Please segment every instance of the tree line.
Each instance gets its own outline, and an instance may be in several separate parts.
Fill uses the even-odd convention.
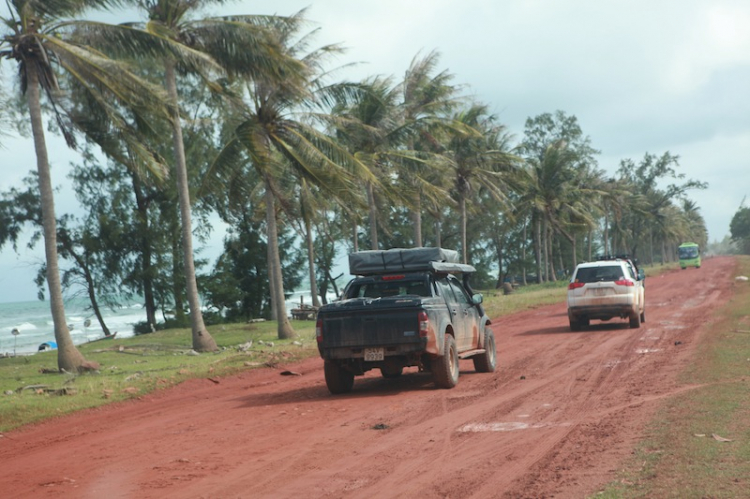
[[[706,224],[688,193],[707,186],[679,172],[679,158],[669,152],[622,160],[615,175],[608,175],[598,166],[596,150],[574,116],[559,110],[527,118],[522,138],[517,141],[485,104],[469,97],[435,52],[416,55],[402,78],[379,75],[356,81],[335,81],[330,57],[343,52],[339,45],[316,46],[303,11],[290,16],[201,16],[202,9],[220,0],[9,0],[0,57],[19,72],[12,93],[3,88],[3,113],[32,135],[38,164],[22,186],[0,193],[0,245],[16,245],[25,226],[35,228],[30,244],[43,241],[47,261],[36,278],[41,293],[48,288],[60,368],[71,372],[87,364],[70,339],[63,306],[63,288],[85,292],[106,334],[100,310],[127,297],[142,297],[147,317],[143,333],[167,325],[190,324],[194,350],[211,351],[218,347],[205,326],[206,320],[277,319],[279,339],[295,336],[285,309],[285,296],[306,280],[316,306],[340,285],[334,266],[344,252],[395,247],[440,246],[459,249],[463,261],[478,267],[478,286],[494,286],[506,280],[541,283],[563,279],[580,262],[604,254],[628,254],[644,263],[674,261],[678,244],[688,240],[707,245]],[[44,122],[45,118],[82,156],[69,175],[85,215],[55,214]],[[219,218],[228,228],[222,256],[212,265],[197,258],[193,247],[211,236],[211,221]],[[144,19],[115,25],[82,19],[90,11],[124,6],[139,7]],[[218,314],[203,313],[201,298]],[[159,310],[170,310],[172,319],[157,316]]]

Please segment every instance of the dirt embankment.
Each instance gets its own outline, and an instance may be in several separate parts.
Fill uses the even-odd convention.
[[[609,481],[642,433],[642,428],[662,399],[689,387],[676,385],[676,374],[689,362],[698,338],[710,331],[711,313],[730,296],[735,263],[731,258],[706,259],[701,269],[678,270],[646,281],[646,322],[640,329],[629,329],[626,321],[596,322],[582,332],[570,333],[564,303],[508,316],[493,323],[499,355],[499,370],[492,374],[475,374],[471,361],[462,361],[460,382],[454,390],[436,390],[429,376],[411,371],[396,380],[384,380],[375,371],[356,379],[353,394],[331,397],[326,388],[319,358],[284,367],[302,376],[280,376],[281,369],[253,370],[217,383],[200,379],[137,400],[85,412],[8,433],[0,441],[0,470],[5,497],[124,497],[135,498],[234,497],[315,498],[364,497],[482,498],[495,497],[583,497]]]

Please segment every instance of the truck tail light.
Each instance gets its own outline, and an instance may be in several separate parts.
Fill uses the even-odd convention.
[[[571,290],[583,287],[586,284],[582,282],[570,282],[568,286],[568,290]]]
[[[315,327],[316,337],[316,341],[320,344],[323,340],[323,323],[322,319],[318,319],[316,323],[316,329]]]
[[[626,279],[622,279],[615,281],[614,284],[622,286],[626,286],[630,287],[634,286],[634,282],[630,280]]]
[[[419,333],[420,337],[426,337],[428,333],[429,327],[429,319],[427,313],[424,311],[420,311],[418,315],[419,329]]]
[[[384,275],[386,276],[382,276],[382,280],[384,281],[401,280],[405,279],[405,275]]]

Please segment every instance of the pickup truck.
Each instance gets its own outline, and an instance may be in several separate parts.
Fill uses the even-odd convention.
[[[394,378],[401,375],[405,367],[418,366],[419,370],[431,372],[435,385],[441,388],[452,388],[458,383],[460,358],[472,358],[477,372],[493,372],[496,367],[496,353],[494,336],[489,326],[491,321],[482,308],[483,296],[472,291],[467,279],[475,270],[473,266],[457,263],[456,251],[439,248],[414,248],[356,252],[349,256],[350,273],[356,276],[346,287],[342,299],[321,307],[316,318],[316,336],[319,352],[323,360],[326,384],[332,394],[347,393],[353,389],[354,377],[378,368],[384,378]]]

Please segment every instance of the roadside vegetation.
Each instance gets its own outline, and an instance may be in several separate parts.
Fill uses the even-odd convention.
[[[170,387],[191,378],[209,378],[214,379],[252,368],[284,365],[317,354],[314,336],[314,321],[294,321],[299,337],[295,340],[276,340],[276,322],[266,322],[229,324],[208,327],[219,348],[216,352],[198,354],[191,347],[189,329],[171,329],[125,339],[100,340],[78,346],[85,357],[100,364],[100,371],[83,374],[57,372],[56,352],[50,351],[27,356],[0,358],[0,431],[6,431],[13,428],[87,408],[139,397],[153,391]]]
[[[750,493],[750,365],[750,285],[746,282],[737,282],[732,299],[715,313],[711,326],[712,333],[705,335],[690,366],[682,373],[680,381],[687,386],[691,385],[697,388],[668,399],[648,427],[645,438],[637,447],[633,456],[621,472],[618,480],[593,497],[600,498],[673,497],[686,498],[728,498],[747,497]],[[737,275],[750,276],[750,257],[739,257]]]

